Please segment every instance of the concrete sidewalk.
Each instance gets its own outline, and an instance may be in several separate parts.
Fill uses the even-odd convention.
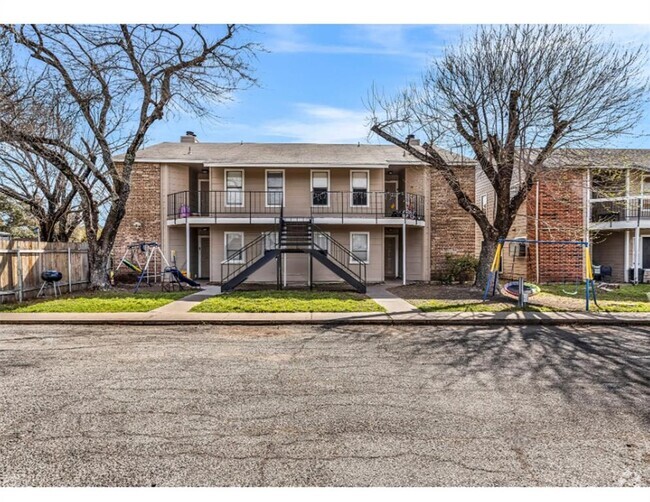
[[[368,286],[366,292],[367,296],[381,306],[385,308],[388,314],[398,314],[411,312],[416,313],[420,312],[420,310],[412,304],[388,291],[385,285],[379,284]]]
[[[199,291],[189,295],[158,308],[151,311],[152,314],[175,315],[187,313],[195,306],[204,300],[221,294],[221,286],[205,286]]]
[[[143,313],[80,313],[20,314],[4,313],[0,314],[0,324],[49,324],[156,325],[200,325],[204,324],[227,325],[346,324],[371,325],[472,325],[480,326],[514,325],[650,325],[650,316],[646,313],[555,313],[521,312],[496,313],[446,312],[425,313],[419,312],[365,313],[292,313],[268,314],[236,313],[214,314],[179,312],[169,313],[152,311]]]

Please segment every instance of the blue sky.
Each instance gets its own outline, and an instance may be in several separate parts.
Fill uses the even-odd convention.
[[[389,91],[398,89],[418,76],[426,67],[429,61],[439,55],[446,44],[456,42],[463,31],[472,28],[467,25],[267,25],[251,27],[256,31],[250,35],[267,49],[268,53],[260,54],[255,67],[260,86],[239,92],[232,101],[217,110],[221,118],[218,122],[203,121],[193,117],[180,115],[155,125],[151,131],[147,143],[151,144],[163,141],[176,141],[185,130],[193,130],[202,142],[240,141],[251,142],[315,142],[328,143],[377,142],[377,138],[369,137],[365,121],[367,114],[363,102],[372,83]],[[606,28],[606,32],[622,44],[650,44],[650,26],[625,26],[619,25]],[[612,146],[650,148],[650,137],[642,139],[622,139]],[[650,108],[637,132],[650,132]]]

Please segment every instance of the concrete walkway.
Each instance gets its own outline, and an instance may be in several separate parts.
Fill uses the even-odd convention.
[[[221,290],[220,286],[204,286],[202,290],[184,297],[180,299],[158,308],[151,311],[152,314],[174,315],[187,313],[195,306],[204,300],[221,294]]]
[[[366,294],[369,297],[381,306],[385,308],[388,314],[395,314],[421,312],[414,305],[388,291],[386,285],[382,284],[368,286]]]

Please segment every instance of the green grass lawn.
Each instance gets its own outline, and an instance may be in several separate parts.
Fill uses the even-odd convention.
[[[650,293],[650,284],[637,284],[639,285],[626,284],[617,289],[607,292],[597,289],[597,298],[602,300],[640,302],[648,302],[647,293]],[[575,285],[569,284],[564,285],[555,284],[551,285],[544,285],[540,286],[544,292],[560,296],[569,296],[564,291],[574,292],[576,290]],[[578,288],[577,294],[572,296],[574,298],[584,298],[585,294],[585,287],[583,283]]]
[[[20,304],[14,304],[0,305],[0,312],[23,313],[100,313],[123,312],[146,312],[165,305],[194,292],[190,290],[176,292],[153,292],[141,291],[135,295],[131,292],[120,291],[87,292],[82,296],[81,294],[57,299],[34,300]]]
[[[464,293],[459,287],[450,297],[444,296],[450,292],[441,287],[431,286],[429,291],[407,292],[402,294],[418,294],[417,298],[405,296],[407,300],[424,312],[515,312],[520,310],[514,301],[508,301],[502,297],[490,297],[489,301],[483,303],[474,290],[467,289]],[[541,285],[541,293],[530,298],[531,303],[523,310],[531,312],[580,312],[585,310],[584,300],[585,288],[583,284],[574,296],[563,291],[572,292],[576,290],[575,285],[571,284]],[[650,290],[650,283],[641,285],[624,285],[610,292],[597,290],[597,295],[600,308],[595,306],[592,300],[590,307],[591,312],[650,312],[650,303],[647,298],[647,294]]]
[[[372,300],[361,294],[344,292],[306,291],[288,291],[267,290],[263,291],[239,291],[218,296],[205,300],[193,308],[191,312],[210,313],[282,313],[305,312],[385,312],[383,308]]]
[[[594,311],[607,312],[650,312],[650,302],[647,295],[650,291],[650,284],[639,284],[637,285],[627,284],[608,292],[597,288],[597,298],[600,308],[594,306]],[[575,285],[559,285],[558,284],[541,286],[543,293],[563,298],[582,301],[585,296],[585,285],[580,285],[577,289],[577,294],[573,295],[569,295],[563,291],[571,292],[576,291]]]

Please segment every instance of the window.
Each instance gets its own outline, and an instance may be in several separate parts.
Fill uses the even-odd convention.
[[[278,232],[266,232],[264,233],[265,237],[265,251],[274,250],[278,248]]]
[[[358,261],[351,257],[350,260],[351,263],[369,263],[369,232],[351,232],[350,237],[351,244],[350,247],[352,253],[358,260]]]
[[[642,195],[650,195],[650,175],[646,175],[643,177],[642,186]]]
[[[244,247],[244,232],[224,232],[224,245],[225,249],[224,251],[225,261],[229,261],[232,263],[241,263],[245,261],[244,253],[240,250]]]
[[[481,210],[485,213],[487,209],[488,203],[488,195],[486,194],[481,196]]]
[[[313,237],[313,241],[314,247],[325,252],[329,252],[329,239],[328,241],[329,233],[327,232],[315,232]]]
[[[329,171],[312,171],[311,175],[312,191],[312,206],[329,206]]]
[[[244,186],[244,174],[242,170],[226,170],[225,173],[226,201],[226,206],[243,206],[244,204],[243,190]]]
[[[352,197],[351,206],[368,206],[368,171],[351,171],[351,183]]]
[[[267,207],[284,205],[284,171],[266,171],[266,203]]]

